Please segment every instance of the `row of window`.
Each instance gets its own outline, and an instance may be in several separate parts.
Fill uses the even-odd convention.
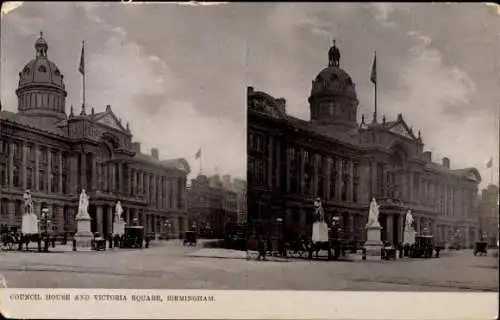
[[[19,109],[22,110],[34,107],[43,107],[47,109],[53,110],[60,111],[64,108],[64,97],[58,94],[50,93],[25,93],[20,97],[18,101],[19,105]]]

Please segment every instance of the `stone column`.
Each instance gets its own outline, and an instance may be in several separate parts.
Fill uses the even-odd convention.
[[[406,221],[405,220],[406,217],[404,216],[407,214],[403,213],[399,215],[398,223],[399,225],[399,232],[397,241],[401,243],[403,242],[403,238],[405,225]]]
[[[319,187],[318,183],[319,179],[319,163],[320,159],[319,155],[315,154],[313,156],[313,168],[312,187],[312,194],[316,196],[316,197],[320,197],[323,195],[318,194]]]
[[[281,147],[281,143],[278,139],[276,145],[277,146],[276,155],[276,169],[275,167],[276,173],[276,187],[278,190],[282,190],[281,183],[282,185],[281,176],[281,154],[283,149]]]
[[[8,157],[8,186],[9,188],[13,188],[13,182],[14,164],[14,153],[13,149],[17,147],[14,142],[11,142],[10,145]],[[16,152],[19,152],[19,150],[16,150]]]
[[[21,182],[21,186],[24,191],[27,187],[27,160],[28,162],[27,155],[27,143],[23,140],[21,143],[22,161],[22,165],[20,174]]]
[[[123,174],[123,164],[120,162],[119,162],[115,165],[117,166],[118,174],[118,185],[116,189],[117,192],[119,193],[123,193],[124,190],[123,185],[124,187]]]
[[[40,153],[39,146],[38,144],[34,144],[33,149],[35,160],[35,166],[33,174],[34,176],[34,185],[33,189],[36,191],[39,191],[40,189],[40,184],[39,180],[40,176],[39,174],[40,170],[39,161],[40,163]],[[76,180],[74,184],[73,182],[73,185],[76,184]]]
[[[173,190],[173,208],[178,209],[178,205],[177,200],[179,190],[178,189],[177,183],[173,182],[171,186],[172,186]]]
[[[150,190],[149,176],[150,175],[145,173],[144,176],[145,181],[144,185],[145,191],[144,189],[145,199],[146,203],[149,204],[150,200],[150,194],[149,190]]]
[[[81,188],[84,189],[88,189],[87,186],[87,182],[86,175],[87,171],[86,154],[85,152],[84,152],[80,154],[81,164]]]
[[[370,178],[371,192],[372,198],[374,197],[378,197],[379,195],[379,193],[377,189],[377,163],[374,161],[372,161],[370,167]],[[368,200],[371,201],[371,199]]]
[[[56,177],[53,176],[52,167],[52,161],[53,161],[52,157],[52,153],[51,149],[47,148],[47,163],[46,178],[47,192],[49,193],[53,192],[51,180],[52,180]]]
[[[156,174],[152,176],[152,180],[153,195],[153,199],[152,204],[153,202],[153,207],[157,208],[158,207],[157,203],[158,199],[157,188],[157,178]]]
[[[389,243],[393,243],[394,241],[394,236],[393,238],[394,231],[393,233],[394,222],[394,218],[392,214],[387,214],[386,217],[386,231],[385,229],[386,234],[386,238]]]
[[[59,193],[62,194],[64,193],[63,186],[63,170],[64,170],[63,166],[62,153],[60,149],[57,153],[57,157],[59,165],[58,180],[57,179]]]
[[[273,161],[273,148],[272,141],[273,143],[273,138],[269,136],[268,141],[268,147],[267,162],[268,160],[267,167],[267,183],[268,187],[272,187],[273,184],[272,179],[272,175],[273,169],[272,165]]]
[[[99,178],[97,170],[97,161],[96,154],[92,154],[92,175],[91,186],[91,190],[97,190],[98,188],[98,178]]]
[[[415,173],[410,171],[409,173],[408,171],[409,179],[409,201],[411,202],[415,202],[416,198],[415,191],[413,187],[414,185],[414,175]]]
[[[102,236],[104,235],[103,230],[103,209],[102,205],[96,205],[96,222],[97,232]]]
[[[331,157],[329,156],[327,157],[325,157],[324,166],[326,174],[326,176],[324,176],[325,181],[324,185],[324,189],[325,193],[324,195],[325,199],[329,200],[330,198],[331,174],[332,175]]]
[[[298,150],[299,152],[298,159],[300,159],[299,164],[299,172],[298,183],[299,193],[302,193],[302,195],[305,191],[305,182],[304,178],[305,172],[305,161],[304,150],[303,148],[299,148]]]
[[[421,217],[415,217],[415,232],[416,230],[417,234],[420,234],[421,232]]]
[[[106,215],[107,225],[106,235],[107,235],[113,232],[113,223],[114,207],[112,207],[106,206],[105,215]]]
[[[348,166],[347,170],[348,174],[347,189],[347,200],[348,202],[352,202],[353,200],[353,191],[354,183],[353,185],[354,180],[353,169],[353,163],[350,159],[348,162]]]
[[[288,146],[284,149],[286,150],[285,155],[285,172],[286,188],[286,192],[289,193],[291,192],[291,180],[290,163],[291,159],[290,158],[291,151],[289,147]]]
[[[166,176],[163,182],[164,186],[165,193],[164,191],[165,196],[163,200],[164,202],[164,207],[165,209],[169,209],[170,207],[170,205],[168,201],[169,195],[169,182],[167,177]]]
[[[342,159],[341,159],[337,157],[335,158],[337,170],[336,174],[337,174],[335,190],[335,197],[337,202],[340,202],[341,201],[341,197],[342,181],[344,169],[342,165]]]

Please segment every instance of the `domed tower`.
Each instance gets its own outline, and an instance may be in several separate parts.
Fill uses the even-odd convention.
[[[62,119],[66,118],[65,109],[65,99],[67,94],[63,80],[63,76],[57,66],[47,58],[48,45],[41,32],[39,37],[35,44],[36,57],[28,63],[19,74],[19,83],[16,92],[18,99],[18,112],[27,116],[48,117],[52,117],[56,119]]]
[[[351,78],[347,72],[340,68],[340,52],[336,46],[334,40],[328,54],[329,60],[328,67],[322,70],[312,82],[312,87],[311,94],[308,100],[310,104],[311,121],[323,125],[331,125],[343,130],[348,130],[356,127],[356,121],[358,102],[354,84]]]

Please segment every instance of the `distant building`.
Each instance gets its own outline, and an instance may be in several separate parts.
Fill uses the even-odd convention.
[[[421,234],[425,228],[440,242],[457,241],[457,233],[462,246],[472,244],[479,236],[479,224],[477,210],[477,189],[481,179],[479,172],[474,168],[453,168],[450,159],[444,157],[440,163],[435,163],[429,151],[424,152],[423,138],[410,127],[400,113],[394,121],[374,117],[367,122],[363,116],[360,124],[357,120],[358,101],[354,83],[349,74],[339,66],[340,51],[330,50],[339,56],[329,55],[330,62],[312,81],[312,87],[309,99],[310,120],[302,120],[287,114],[286,99],[273,97],[267,93],[249,87],[247,92],[248,218],[249,227],[260,233],[268,233],[280,226],[287,237],[310,236],[313,219],[313,201],[317,196],[322,199],[328,222],[334,215],[341,218],[342,227],[352,240],[364,240],[370,200],[375,197],[380,207],[380,222],[383,228],[382,240],[397,244],[402,241],[405,216],[408,210],[412,210],[416,231]]]
[[[233,188],[237,195],[237,222],[240,223],[245,223],[247,219],[247,205],[246,190],[247,186],[245,180],[235,178],[233,181]]]
[[[490,246],[497,246],[498,240],[499,214],[499,187],[495,185],[491,184],[486,188],[481,191],[481,198],[479,201],[479,210],[480,228],[482,233],[484,237],[484,240],[488,242]]]
[[[188,202],[188,214],[191,228],[197,228],[202,236],[224,237],[226,223],[233,223],[237,221],[239,209],[241,212],[241,193],[235,188],[234,181],[238,186],[242,180],[237,179],[231,180],[231,175],[225,175],[221,178],[219,175],[207,176],[201,174],[196,178],[191,180],[191,184],[187,192]]]
[[[62,73],[58,67],[47,58],[48,44],[41,35],[35,44],[35,58],[26,64],[19,74],[19,81],[16,93],[18,97],[18,113],[0,110],[0,224],[21,228],[23,192],[27,189],[31,189],[36,214],[40,215],[42,208],[48,208],[53,230],[57,232],[74,232],[80,191],[85,189],[90,199],[89,213],[92,219],[91,228],[94,233],[109,234],[112,230],[116,202],[120,200],[124,210],[123,217],[128,224],[136,223],[145,226],[147,232],[168,233],[174,237],[184,234],[187,227],[186,180],[190,168],[185,159],[161,160],[157,149],[152,149],[151,154],[142,154],[139,142],[134,142],[127,122],[125,126],[108,105],[103,112],[95,112],[93,107],[86,106],[76,111],[72,107],[67,115],[65,100],[67,95]]]

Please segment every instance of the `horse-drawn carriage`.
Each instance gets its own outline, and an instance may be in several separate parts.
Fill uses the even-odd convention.
[[[483,255],[487,255],[487,249],[488,243],[484,241],[478,241],[480,242],[476,242],[475,245],[473,253],[475,257],[478,254]]]
[[[411,251],[411,257],[418,258],[432,258],[433,252],[435,248],[433,236],[429,235],[419,235],[415,236],[415,244],[412,246]]]

